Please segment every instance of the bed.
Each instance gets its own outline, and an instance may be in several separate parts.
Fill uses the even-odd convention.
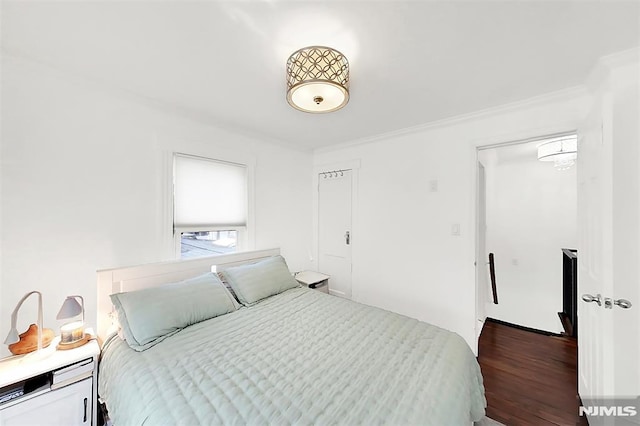
[[[484,417],[485,398],[480,370],[472,352],[464,340],[456,334],[413,319],[299,286],[281,275],[287,264],[276,249],[197,260],[166,263],[99,272],[99,310],[98,333],[105,338],[99,369],[99,393],[115,425],[166,424],[373,424],[468,425]],[[186,303],[185,289],[190,285],[212,290],[201,281],[217,279],[217,274],[207,274],[213,267],[236,293],[235,299],[225,286],[216,286],[217,312],[228,311],[203,320],[214,303],[206,302],[208,294]],[[124,315],[133,323],[159,307],[164,311],[156,320],[130,326],[128,333],[153,335],[152,344],[122,332]],[[177,317],[188,317],[188,326],[171,328],[165,324],[175,308]],[[265,298],[263,289],[279,279],[288,284],[272,286]],[[175,307],[189,306],[193,301],[195,316]],[[154,302],[157,287],[169,292]],[[106,336],[115,323],[121,333]],[[162,305],[162,299],[181,302]],[[279,273],[263,269],[265,264]],[[113,320],[115,310],[119,321]],[[138,293],[144,297],[132,298]]]

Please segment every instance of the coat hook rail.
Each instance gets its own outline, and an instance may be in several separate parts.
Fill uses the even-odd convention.
[[[341,177],[343,177],[346,170],[331,170],[333,171],[329,171],[318,173],[322,175],[323,179]]]

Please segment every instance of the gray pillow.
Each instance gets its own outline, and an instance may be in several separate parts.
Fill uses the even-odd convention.
[[[116,309],[124,337],[128,345],[136,351],[143,351],[151,347],[188,326],[236,310],[236,306],[231,296],[214,273],[208,273],[191,279],[176,283],[135,291],[109,295]]]
[[[265,298],[282,292],[292,288],[300,286],[291,274],[283,257],[281,256],[275,256],[256,263],[229,268],[219,272],[223,279],[231,286],[242,305],[249,306]]]

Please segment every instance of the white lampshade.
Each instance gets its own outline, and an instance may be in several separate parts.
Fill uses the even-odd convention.
[[[78,303],[77,298],[79,298],[83,301],[82,297],[78,296],[68,296],[63,303],[60,310],[57,315],[56,319],[67,319],[72,318],[78,315],[83,314],[83,321],[84,319],[84,309],[82,304]]]
[[[335,111],[345,106],[349,99],[349,64],[345,56],[337,50],[322,46],[312,46],[297,50],[287,60],[287,101],[293,107],[301,111],[312,113],[323,113]]]
[[[16,343],[20,340],[19,334],[14,324],[11,329],[4,342],[4,344],[10,345]]]

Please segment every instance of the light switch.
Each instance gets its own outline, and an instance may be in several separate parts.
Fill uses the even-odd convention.
[[[458,224],[453,224],[451,228],[451,235],[455,236],[459,236],[460,234],[460,225]]]

